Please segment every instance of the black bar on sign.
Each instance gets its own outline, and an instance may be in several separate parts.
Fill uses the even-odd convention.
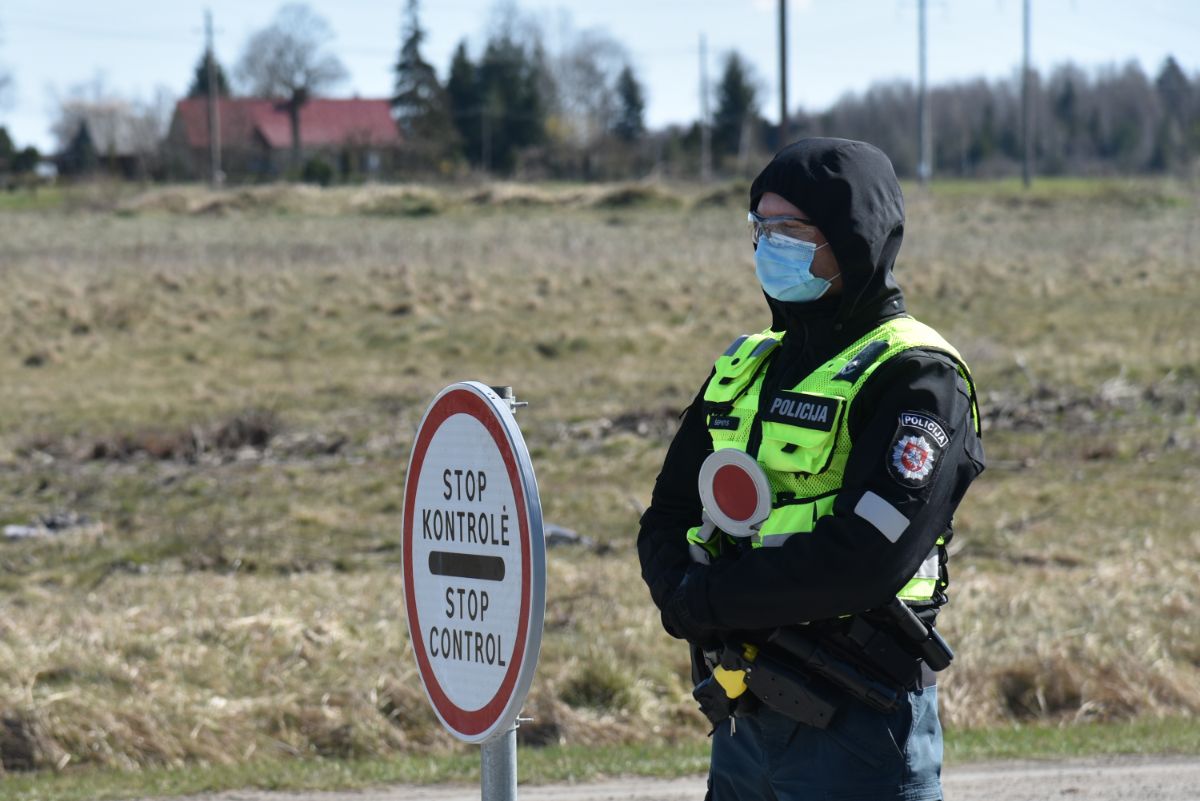
[[[502,557],[473,554],[437,551],[431,551],[429,555],[429,569],[432,574],[490,581],[502,581],[505,575],[505,565]]]

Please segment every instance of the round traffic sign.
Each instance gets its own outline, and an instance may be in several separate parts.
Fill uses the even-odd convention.
[[[771,489],[765,473],[753,456],[735,448],[723,448],[709,455],[702,464],[698,476],[698,487],[705,515],[722,531],[736,537],[752,536],[771,513]]]
[[[545,603],[545,549],[539,495],[528,451],[508,404],[484,384],[463,381],[445,388],[433,399],[418,428],[405,480],[402,543],[404,591],[409,631],[422,682],[433,708],[447,730],[465,742],[480,743],[509,728],[515,721],[533,678],[540,649]]]

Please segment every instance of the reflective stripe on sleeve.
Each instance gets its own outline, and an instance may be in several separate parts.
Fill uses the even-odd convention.
[[[937,579],[940,575],[940,564],[938,548],[935,546],[919,568],[913,578],[918,579]]]
[[[854,509],[854,513],[866,521],[870,523],[892,543],[896,543],[909,525],[910,520],[891,504],[872,491],[867,491],[862,497]]]

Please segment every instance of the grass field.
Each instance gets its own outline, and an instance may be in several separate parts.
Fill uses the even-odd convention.
[[[0,525],[71,524],[55,535],[0,543],[0,763],[6,772],[238,767],[312,757],[353,761],[467,753],[440,730],[419,685],[404,626],[399,575],[400,491],[414,427],[433,393],[456,379],[511,385],[529,403],[520,420],[535,461],[547,521],[577,530],[592,543],[551,550],[544,650],[520,734],[524,745],[600,748],[702,742],[706,727],[691,701],[685,650],[661,631],[639,576],[632,541],[677,416],[728,341],[769,321],[752,270],[738,189],[498,186],[480,189],[260,189],[213,195],[195,188],[113,195],[100,189],[0,204]],[[1200,710],[1200,490],[1200,342],[1193,316],[1200,297],[1200,192],[1192,185],[1138,182],[1044,182],[1028,195],[1009,185],[956,184],[909,192],[909,228],[898,271],[914,314],[937,327],[964,352],[981,386],[989,467],[959,511],[945,632],[959,656],[941,687],[944,720],[967,739],[1032,723],[1046,730],[1122,721],[1151,732],[1159,719],[1195,750],[1194,717]]]

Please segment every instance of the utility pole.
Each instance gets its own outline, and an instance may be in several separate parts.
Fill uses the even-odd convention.
[[[787,0],[778,0],[779,72],[780,96],[780,113],[778,150],[789,144],[789,137],[787,90],[787,49],[786,8]]]
[[[928,96],[927,75],[926,0],[919,0],[918,19],[919,71],[918,80],[918,107],[917,111],[918,121],[918,177],[921,185],[927,185],[932,174],[931,148],[930,104]]]
[[[219,188],[223,183],[224,176],[221,167],[221,146],[218,92],[213,36],[212,14],[210,10],[205,11],[206,49],[207,107],[210,148],[210,180],[213,188]]]
[[[480,104],[480,111],[481,135],[481,164],[485,173],[490,173],[491,161],[491,124],[489,104]]]
[[[1023,37],[1024,43],[1022,93],[1023,168],[1022,173],[1024,187],[1029,188],[1032,182],[1033,160],[1032,89],[1031,51],[1031,0],[1023,0]]]
[[[701,135],[701,178],[704,183],[708,183],[711,179],[712,168],[711,149],[711,132],[709,114],[709,92],[707,72],[707,57],[706,36],[701,32],[699,45],[700,67]]]

